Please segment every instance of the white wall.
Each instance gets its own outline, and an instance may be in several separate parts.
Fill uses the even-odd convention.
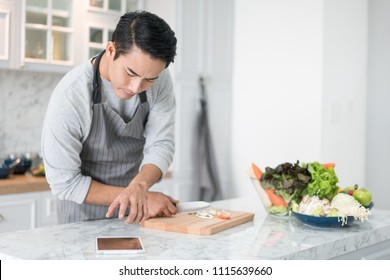
[[[323,111],[321,159],[325,161],[332,161],[336,163],[336,169],[340,182],[340,186],[345,186],[357,184],[365,187],[365,134],[367,79],[367,48],[368,0],[343,0],[339,1],[324,0],[324,28],[323,35],[324,39],[323,66],[323,92],[322,105]]]
[[[144,9],[153,13],[155,13],[160,17],[164,19],[170,26],[173,30],[176,30],[176,23],[175,19],[176,19],[175,15],[176,11],[175,8],[175,4],[176,0],[163,0],[165,1],[157,0],[144,0],[143,5],[143,9]]]
[[[262,168],[285,162],[320,160],[321,152],[322,69],[323,41],[323,8],[322,1],[303,0],[299,1],[283,0],[271,1],[263,0],[259,1],[245,0],[236,2],[233,89],[232,157],[232,179],[234,186],[233,195],[255,194],[245,171],[252,161]]]
[[[390,51],[390,1],[386,0],[370,0],[369,19],[369,46],[368,50],[369,58],[368,74],[367,131],[367,135],[366,172],[366,184],[368,188],[373,190],[373,195],[376,206],[381,208],[390,209],[389,199],[390,197],[389,174],[390,144]]]
[[[366,62],[367,0],[354,1],[350,0],[335,1],[325,0],[284,0],[268,1],[243,0],[235,2],[235,29],[233,97],[232,148],[232,195],[255,195],[244,169],[254,162],[262,168],[276,165],[283,162],[334,161],[341,185],[352,183],[364,184],[364,154],[366,71]]]

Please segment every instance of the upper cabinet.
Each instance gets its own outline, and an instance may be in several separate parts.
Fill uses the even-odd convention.
[[[0,11],[0,33],[3,34],[4,38],[3,39],[0,43],[0,59],[5,60],[9,59],[9,46],[10,16],[10,10],[3,9],[1,10]]]
[[[94,10],[100,12],[110,12],[123,14],[127,11],[138,8],[140,6],[138,6],[140,1],[134,0],[89,0],[89,10]]]
[[[18,8],[19,1],[13,0],[0,0],[0,68],[17,68],[20,64],[16,63],[16,61],[20,56],[21,49],[20,46],[20,11]]]
[[[73,9],[72,5],[74,1],[60,0],[25,0],[24,23],[23,21],[24,28],[22,34],[24,33],[24,38],[22,38],[23,46],[22,59],[25,64],[33,63],[37,63],[49,65],[65,65],[70,66],[74,65],[74,49],[75,25]]]
[[[121,15],[128,11],[132,11],[143,8],[143,1],[137,0],[88,0],[87,15],[88,20],[87,23],[87,33],[85,37],[89,39],[85,43],[87,47],[87,52],[84,56],[91,57],[98,54],[106,46],[107,42],[111,40],[112,34]]]
[[[128,11],[139,9],[143,7],[143,0],[33,0],[0,0],[0,68],[19,69],[39,71],[60,72],[65,73],[75,66],[104,49],[112,34],[121,15]]]

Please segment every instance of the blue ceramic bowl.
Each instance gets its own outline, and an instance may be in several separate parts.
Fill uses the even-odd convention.
[[[341,218],[337,217],[325,217],[313,216],[299,213],[295,212],[292,212],[295,218],[296,218],[302,222],[311,226],[325,228],[342,227],[346,227],[351,225],[355,220],[353,216],[348,216],[344,222]]]
[[[21,162],[14,167],[14,174],[23,174],[28,170],[30,169],[32,164],[32,160],[24,157],[21,157]],[[8,158],[4,160],[4,165],[8,165],[12,164],[15,160],[14,158]]]
[[[373,208],[374,204],[374,202],[371,202],[368,206],[364,206],[370,210]]]
[[[5,179],[9,177],[13,172],[14,170],[13,168],[9,168],[8,165],[0,164],[0,179]]]

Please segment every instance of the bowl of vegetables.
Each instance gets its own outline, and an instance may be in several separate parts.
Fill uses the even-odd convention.
[[[266,167],[264,172],[256,165],[253,162],[250,169],[250,178],[258,193],[265,207],[270,214],[279,215],[288,215],[293,204],[300,203],[304,195],[312,195],[316,194],[328,198],[332,197],[337,193],[339,189],[337,185],[338,179],[334,171],[334,164],[322,164],[318,162],[302,163],[301,165],[298,161],[294,163],[285,162],[274,167]]]
[[[351,195],[343,192],[339,192],[330,200],[323,198],[321,199],[317,196],[311,196],[305,195],[299,204],[292,205],[292,212],[293,216],[305,224],[317,227],[343,227],[350,226],[353,222],[358,220],[362,222],[366,221],[371,213],[370,208],[364,206]]]
[[[256,165],[252,163],[249,173],[250,178],[258,193],[264,206],[270,214],[277,215],[287,215],[291,214],[296,218],[304,223],[314,226],[321,227],[334,227],[350,225],[356,220],[365,221],[370,214],[370,210],[373,206],[371,193],[366,189],[358,186],[357,184],[343,189],[338,186],[338,178],[335,172],[335,163],[329,163],[324,164],[317,162],[301,163],[297,162],[293,164],[288,162],[280,164],[275,167],[266,167],[264,172]]]
[[[293,164],[288,162],[280,164],[275,167],[266,167],[264,172],[256,165],[252,162],[251,166],[250,175],[251,180],[257,191],[265,207],[270,214],[279,215],[288,215],[291,208],[291,204],[294,202],[299,202],[303,194],[302,193],[307,186],[311,178],[310,174],[306,167],[301,166],[298,161]]]

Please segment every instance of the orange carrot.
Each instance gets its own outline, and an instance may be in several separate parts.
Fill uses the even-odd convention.
[[[280,196],[276,194],[275,194],[273,189],[267,189],[269,190],[265,190],[270,200],[274,206],[283,206],[287,207],[288,206],[285,200]]]
[[[256,179],[260,180],[262,176],[262,172],[259,167],[257,167],[254,163],[250,164],[252,165],[252,169],[254,174],[256,178]]]
[[[231,219],[231,217],[227,215],[221,214],[219,214],[215,216],[218,220],[219,219],[227,220]]]
[[[335,163],[327,163],[323,164],[325,168],[334,168],[335,167]]]

